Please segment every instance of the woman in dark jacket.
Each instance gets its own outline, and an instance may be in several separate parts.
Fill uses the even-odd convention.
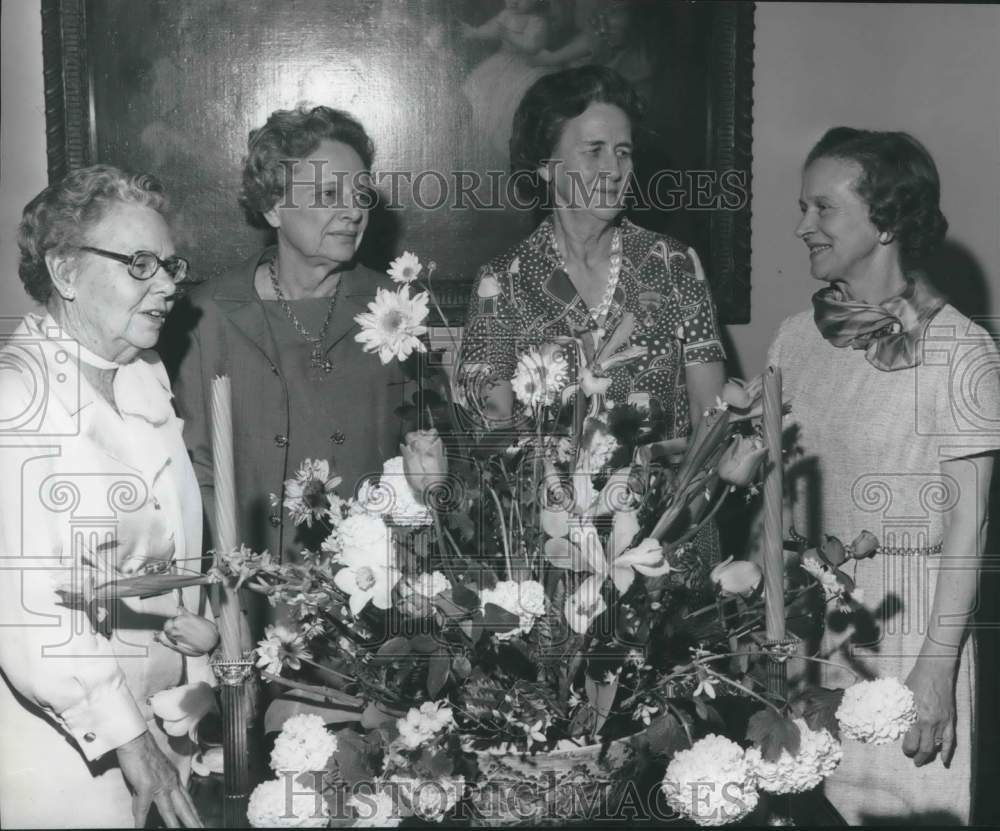
[[[366,229],[371,201],[370,168],[375,148],[362,126],[346,113],[323,106],[275,111],[264,126],[251,132],[244,166],[241,202],[251,222],[273,228],[277,243],[192,291],[172,321],[175,332],[183,330],[185,343],[172,343],[181,352],[174,390],[209,521],[215,516],[210,417],[211,378],[228,374],[232,384],[238,533],[243,543],[258,551],[269,550],[275,558],[287,560],[301,547],[305,526],[296,527],[281,506],[284,481],[294,476],[304,459],[327,460],[341,482],[337,492],[348,498],[362,478],[381,471],[383,460],[398,453],[400,423],[392,411],[403,401],[403,377],[396,362],[384,365],[355,342],[355,316],[366,311],[378,288],[392,287],[390,279],[356,263],[356,253]]]

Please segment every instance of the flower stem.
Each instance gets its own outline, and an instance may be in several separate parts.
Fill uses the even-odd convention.
[[[320,696],[329,702],[352,708],[361,709],[365,704],[365,700],[322,685],[314,685],[290,680],[263,670],[260,675],[264,680],[293,689],[303,690]]]
[[[501,526],[501,538],[503,545],[508,577],[509,581],[514,579],[508,534],[508,531],[504,517],[503,509],[498,496],[492,487],[487,486],[486,489],[490,495],[496,507],[498,519]]]
[[[740,683],[731,679],[726,676],[711,669],[705,667],[705,671],[712,677],[726,684],[741,690],[773,710],[779,716],[783,715],[781,709],[767,699]]]

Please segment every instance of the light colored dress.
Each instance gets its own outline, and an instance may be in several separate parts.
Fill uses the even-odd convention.
[[[158,729],[147,700],[154,693],[185,682],[212,681],[207,658],[187,658],[154,642],[153,636],[176,613],[181,596],[188,611],[200,612],[198,587],[155,597],[107,601],[105,615],[94,605],[71,604],[62,590],[92,574],[85,561],[125,575],[171,570],[178,564],[200,570],[202,515],[197,483],[181,435],[181,422],[172,412],[167,374],[153,352],[118,370],[113,392],[120,415],[85,381],[78,368],[79,344],[62,336],[52,319],[28,315],[0,352],[0,671],[0,826],[5,827],[132,827],[131,797],[113,750],[149,729],[186,779],[191,748],[188,738],[170,740]]]
[[[976,567],[976,552],[940,552],[946,512],[958,497],[956,483],[943,478],[939,463],[1000,448],[1000,357],[988,333],[947,304],[932,320],[923,340],[920,366],[885,373],[868,363],[862,350],[834,347],[822,337],[809,310],[783,322],[769,352],[769,363],[781,367],[785,396],[791,400],[791,412],[785,419],[785,437],[796,436],[787,458],[786,489],[792,499],[794,529],[814,542],[829,534],[849,544],[863,529],[873,532],[882,545],[875,557],[843,566],[864,594],[864,604],[872,616],[852,621],[839,634],[828,624],[822,650],[831,660],[850,665],[864,678],[889,675],[905,681],[920,650],[927,628],[939,569],[946,558],[960,567]],[[956,687],[957,749],[949,770],[937,759],[918,769],[902,752],[901,741],[878,747],[845,740],[843,761],[825,786],[828,798],[851,825],[890,820],[902,824],[969,824],[975,734],[973,641],[970,637],[963,652]],[[848,672],[823,669],[819,681],[829,687],[846,687],[855,680]]]

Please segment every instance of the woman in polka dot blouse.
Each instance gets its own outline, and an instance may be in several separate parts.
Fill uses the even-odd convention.
[[[597,345],[618,329],[619,351],[632,347],[646,347],[645,356],[609,368],[607,400],[648,407],[655,434],[664,439],[684,436],[722,390],[725,356],[710,290],[694,250],[672,238],[642,229],[623,217],[626,186],[632,170],[632,129],[640,111],[639,99],[627,81],[608,67],[586,66],[545,76],[529,89],[515,113],[511,143],[512,166],[521,189],[550,204],[553,212],[526,239],[481,268],[471,303],[463,341],[462,374],[490,380],[482,406],[489,426],[497,427],[514,415],[514,401],[510,383],[520,354],[545,341],[589,333]]]

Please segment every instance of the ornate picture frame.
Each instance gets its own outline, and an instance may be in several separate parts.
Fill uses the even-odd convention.
[[[483,157],[467,153],[470,111],[513,105],[496,103],[516,86],[506,69],[489,69],[490,49],[461,37],[462,27],[484,26],[504,3],[430,0],[346,0],[333,6],[318,0],[293,0],[280,4],[241,0],[42,0],[48,170],[51,181],[80,166],[102,161],[159,175],[179,207],[178,243],[204,278],[260,247],[262,235],[245,224],[236,202],[247,131],[263,122],[271,110],[309,100],[341,107],[357,115],[375,138],[379,161],[395,173],[438,173],[450,158],[452,181],[457,171],[483,171]],[[636,169],[661,173],[649,213],[633,217],[641,224],[679,236],[700,251],[724,323],[748,323],[750,314],[750,193],[754,6],[747,2],[664,3],[647,0],[539,0],[556,25],[559,8],[571,36],[594,23],[593,42],[607,46],[603,60],[616,67],[614,32],[606,8],[631,12],[631,38],[617,53],[646,84],[648,135]],[[460,322],[475,269],[523,235],[533,219],[491,206],[421,205],[415,212],[413,190],[370,230],[365,249],[376,268],[405,248],[438,262],[445,310],[452,324]],[[508,110],[495,110],[495,119],[502,124]]]

